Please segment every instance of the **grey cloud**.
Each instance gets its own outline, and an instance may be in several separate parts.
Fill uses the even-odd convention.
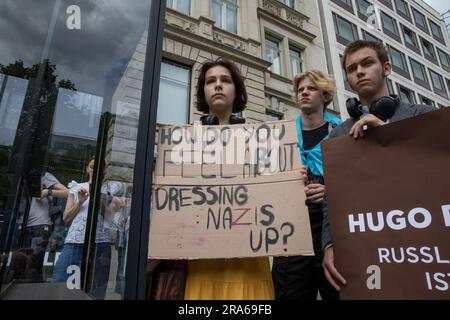
[[[112,87],[119,79],[134,51],[139,40],[146,28],[148,20],[150,1],[136,0],[127,1],[119,0],[63,0],[58,15],[53,41],[53,48],[50,54],[50,62],[57,65],[58,79],[70,79],[79,90],[101,95],[109,94],[116,89]],[[12,63],[17,59],[23,59],[27,66],[37,63],[41,57],[44,43],[53,8],[54,1],[18,0],[8,0],[0,3],[0,31],[0,63],[5,64]],[[81,30],[67,30],[66,25],[66,8],[73,4],[79,5],[81,10]]]

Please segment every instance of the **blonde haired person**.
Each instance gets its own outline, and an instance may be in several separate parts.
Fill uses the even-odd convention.
[[[336,91],[336,85],[335,80],[331,75],[326,74],[319,70],[311,70],[304,73],[296,75],[293,82],[295,98],[298,104],[298,99],[299,92],[298,90],[301,82],[307,78],[311,80],[323,94],[324,104],[324,109],[333,101]]]
[[[275,289],[275,295],[277,299],[286,300],[316,300],[318,290],[323,300],[338,300],[338,294],[326,280],[322,266],[323,253],[321,247],[322,218],[323,219],[322,205],[325,192],[320,142],[328,138],[331,130],[340,124],[340,120],[325,111],[327,106],[332,102],[336,91],[335,80],[330,76],[318,70],[312,70],[296,76],[293,83],[296,101],[302,113],[296,118],[298,141],[298,147],[300,151],[303,165],[302,172],[305,178],[306,186],[304,191],[306,195],[306,203],[308,207],[314,246],[315,256],[274,257],[272,273]]]

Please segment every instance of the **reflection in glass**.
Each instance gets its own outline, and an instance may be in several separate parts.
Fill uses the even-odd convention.
[[[52,281],[56,283],[60,282],[66,283],[72,273],[81,271],[82,261],[86,231],[91,185],[93,181],[94,160],[90,160],[86,167],[87,181],[80,183],[73,181],[69,184],[69,194],[66,207],[63,216],[64,223],[70,226],[66,236],[63,249],[55,265]],[[91,286],[91,292],[97,299],[104,299],[108,283],[111,254],[111,248],[110,244],[111,240],[109,230],[104,222],[104,215],[98,215],[95,242],[96,246],[95,255],[94,280]]]
[[[5,86],[0,95],[0,145],[9,147],[13,145],[16,129],[18,124],[26,94],[28,84],[28,80],[12,76],[1,76],[4,78]]]
[[[83,281],[81,277],[82,257],[87,251],[86,239],[95,246],[86,269],[87,275],[86,292],[96,298],[123,299],[126,252],[138,122],[140,111],[150,5],[149,0],[127,3],[121,0],[96,1],[84,0],[80,6],[80,29],[67,28],[67,8],[75,3],[69,0],[40,1],[30,0],[0,1],[0,254],[4,256],[0,272],[0,292],[13,281],[32,282],[37,286],[53,279],[60,282],[48,283],[45,292],[63,296],[67,284],[63,281],[69,276],[72,289],[83,289]],[[100,150],[101,157],[95,166],[99,173],[89,184],[85,174],[86,164]],[[75,189],[81,186],[89,191],[89,195],[77,210],[73,209]],[[92,218],[97,226],[95,231],[82,223]],[[37,203],[45,214],[45,220],[36,218]],[[72,209],[78,213],[71,219],[63,218]],[[181,10],[191,1],[177,1]],[[27,237],[28,231],[35,231],[35,237]],[[68,200],[66,188],[71,189],[71,195]],[[33,277],[28,273],[34,269]]]
[[[53,129],[53,134],[60,136],[71,136],[94,140],[97,138],[100,119],[102,108],[103,98],[98,96],[71,90],[60,88],[58,93],[57,106],[54,119],[55,123]],[[72,121],[67,121],[69,119]]]

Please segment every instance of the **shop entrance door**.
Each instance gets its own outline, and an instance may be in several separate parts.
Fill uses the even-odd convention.
[[[47,291],[53,288],[62,295],[60,288],[85,291],[93,299],[123,299],[125,294],[125,280],[131,209],[138,130],[141,113],[141,97],[145,95],[144,76],[146,68],[148,30],[153,30],[159,23],[150,19],[154,4],[149,0],[138,1],[56,0],[45,1],[25,0],[5,0],[0,2],[0,266],[0,293],[4,293],[13,284],[44,284]],[[151,126],[148,121],[140,124]]]

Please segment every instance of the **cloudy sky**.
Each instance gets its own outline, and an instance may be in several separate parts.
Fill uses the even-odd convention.
[[[450,1],[446,0],[424,0],[425,2],[441,13],[448,12],[446,11],[450,10]]]
[[[133,1],[129,3],[122,0],[89,0],[79,1],[80,7],[81,30],[69,30],[66,23],[68,18],[67,9],[74,1],[70,0],[62,0],[59,9],[52,39],[50,51],[48,57],[51,63],[56,65],[57,81],[63,79],[72,81],[79,91],[85,92],[104,97],[113,92],[136,48],[139,41],[147,27],[150,8],[149,1]],[[54,7],[55,1],[15,0],[0,1],[0,64],[7,65],[23,59],[25,67],[29,67],[40,62]]]

